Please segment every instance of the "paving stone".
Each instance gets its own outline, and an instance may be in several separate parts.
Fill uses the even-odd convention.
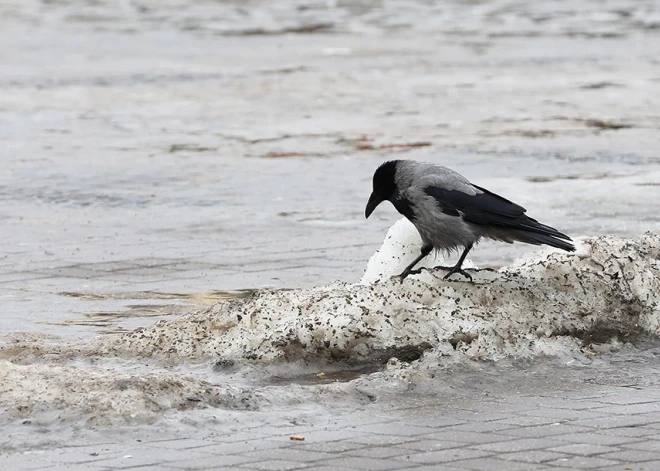
[[[385,470],[404,469],[413,467],[413,465],[404,463],[400,461],[395,461],[391,459],[382,459],[358,457],[342,457],[322,462],[322,465],[331,468],[338,470],[345,469],[354,469],[376,471]]]
[[[450,449],[412,454],[410,456],[393,458],[393,460],[407,461],[424,464],[435,463],[440,463],[480,457],[492,454],[492,452],[485,451],[466,448],[456,448],[454,449]]]
[[[330,459],[334,457],[333,454],[319,451],[314,451],[288,447],[290,448],[278,448],[246,452],[240,456],[254,458],[261,460],[282,460],[306,462],[311,462]]]
[[[404,425],[419,427],[428,427],[433,429],[438,428],[452,427],[458,425],[462,424],[466,422],[466,420],[454,419],[450,418],[438,417],[421,417],[413,419],[405,420],[401,422]]]
[[[645,440],[645,437],[655,434],[658,431],[644,426],[639,427],[635,426],[624,426],[620,427],[616,427],[604,429],[596,430],[599,434],[615,436],[635,437],[639,439],[638,441]]]
[[[632,443],[625,444],[621,445],[621,448],[636,450],[640,450],[652,452],[660,452],[660,441],[655,441],[647,440],[649,441],[644,441]]]
[[[602,445],[607,445],[614,446],[629,443],[640,442],[642,439],[636,437],[620,436],[616,436],[597,433],[583,432],[585,433],[564,434],[557,438],[569,442]]]
[[[414,436],[379,435],[361,435],[363,436],[354,437],[345,444],[348,445],[352,445],[363,446],[367,445],[372,446],[397,445],[413,442],[420,439]]]
[[[470,422],[453,427],[452,426],[452,430],[457,431],[482,432],[497,432],[515,428],[515,426],[509,424],[494,422]]]
[[[368,449],[373,444],[358,443],[351,440],[346,441],[340,440],[329,442],[313,443],[304,445],[303,449],[308,450],[330,453],[342,453],[347,451]],[[380,446],[380,443],[374,443],[373,446]],[[364,437],[368,439],[373,437]]]
[[[149,447],[165,449],[169,450],[176,449],[180,450],[184,449],[188,449],[204,447],[213,444],[213,442],[208,440],[192,439],[171,439],[173,440],[168,440],[152,442],[145,442],[144,445]]]
[[[627,426],[636,426],[649,424],[654,422],[656,420],[643,415],[632,415],[630,416],[614,415],[591,419],[581,419],[570,422],[573,425],[590,427],[600,429],[617,428]]]
[[[587,456],[591,456],[609,452],[618,451],[618,448],[610,446],[594,444],[570,444],[556,447],[548,448],[548,450],[560,453]]]
[[[598,398],[597,401],[606,404],[613,404],[624,405],[645,403],[656,402],[660,399],[660,395],[656,394],[651,395],[647,394],[635,394],[631,392],[627,394],[619,394],[607,397]]]
[[[572,424],[554,423],[549,425],[526,427],[522,427],[513,429],[509,429],[503,432],[501,432],[511,436],[526,437],[536,437],[536,438],[557,436],[572,433],[595,431],[592,427],[574,425]]]
[[[378,434],[400,436],[416,436],[429,434],[435,432],[434,428],[416,426],[401,424],[371,424],[369,425],[356,427],[355,430],[359,432],[363,432],[371,434]]]
[[[510,461],[515,461],[529,463],[541,463],[569,457],[565,454],[546,450],[527,450],[523,451],[510,453],[498,454],[497,457],[503,460]]]
[[[289,445],[285,441],[280,442],[273,440],[251,440],[247,441],[224,443],[216,443],[201,447],[195,448],[195,450],[200,452],[214,455],[223,454],[240,454],[245,452],[283,447]]]
[[[599,457],[608,459],[612,459],[617,460],[623,462],[628,462],[632,463],[636,462],[653,461],[660,461],[660,452],[651,452],[639,450],[633,450],[627,449],[599,455]]]
[[[598,457],[573,457],[565,459],[560,459],[548,462],[547,464],[555,466],[576,469],[581,469],[585,470],[592,469],[600,469],[606,466],[611,466],[619,464],[617,461]]]
[[[168,462],[166,466],[179,469],[187,469],[192,468],[205,469],[219,467],[228,467],[240,465],[253,462],[259,462],[264,460],[255,457],[239,455],[226,455],[204,456],[198,456],[195,452],[191,452],[188,458],[177,461]]]
[[[556,418],[539,417],[531,416],[514,416],[499,420],[494,423],[506,424],[510,425],[514,428],[513,426],[524,427],[543,425],[548,425],[552,424],[557,423]]]
[[[452,466],[452,462],[447,464],[441,464],[427,465],[417,466],[409,469],[414,469],[414,471],[465,471],[465,469],[460,468]],[[337,471],[336,469],[332,471]]]
[[[519,438],[502,434],[494,433],[486,433],[462,431],[447,430],[424,436],[424,440],[432,440],[454,442],[463,442],[467,444],[477,444],[499,442],[513,440]]]
[[[539,469],[539,467],[533,464],[507,461],[493,457],[489,457],[485,458],[481,458],[451,462],[452,465],[464,470],[487,471],[533,471]]]
[[[503,442],[489,443],[477,445],[473,445],[473,448],[486,451],[506,453],[527,450],[546,449],[558,446],[565,445],[565,442],[557,440],[545,438],[530,438],[526,439],[511,440]]]
[[[176,450],[171,451],[151,449],[150,450],[130,451],[123,455],[110,459],[96,461],[93,463],[97,466],[103,466],[111,468],[119,468],[126,469],[134,467],[151,466],[155,466],[181,460],[186,456],[183,452]]]
[[[653,462],[631,463],[630,462],[626,463],[617,465],[598,468],[598,471],[657,471],[660,467],[660,461],[651,461]]]
[[[313,465],[309,463],[284,460],[270,460],[268,461],[252,462],[239,465],[237,466],[240,468],[248,467],[246,468],[265,471],[285,471],[308,468]]]
[[[371,447],[369,448],[365,448],[350,450],[345,453],[346,456],[350,456],[367,458],[386,459],[412,453],[411,449],[395,447]]]
[[[557,422],[563,420],[585,419],[598,418],[608,415],[606,412],[601,412],[601,409],[589,410],[575,410],[571,409],[549,408],[540,407],[538,409],[530,411],[526,411],[519,413],[522,415],[527,415],[536,417],[553,418]]]
[[[328,442],[337,440],[356,439],[369,434],[362,431],[330,430],[324,431],[322,430],[310,432],[305,434],[305,441],[308,443],[313,443]],[[396,435],[394,432],[392,435]]]
[[[648,403],[629,404],[625,405],[609,406],[599,409],[598,410],[603,412],[607,414],[623,414],[627,415],[642,414],[647,414],[660,412],[660,402],[646,402]]]
[[[432,451],[453,448],[465,447],[468,443],[455,441],[441,440],[431,440],[423,439],[397,445],[395,447],[407,450],[422,451]]]

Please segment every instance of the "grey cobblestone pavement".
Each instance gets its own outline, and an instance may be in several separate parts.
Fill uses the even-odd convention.
[[[285,470],[304,469],[327,470],[350,469],[365,470],[415,469],[460,470],[555,470],[559,469],[604,470],[654,470],[660,468],[660,393],[620,387],[589,388],[588,394],[570,393],[557,397],[524,395],[493,400],[489,398],[463,402],[460,409],[439,405],[430,397],[417,403],[398,407],[370,407],[349,411],[337,410],[311,414],[303,409],[288,411],[289,419],[273,418],[275,414],[263,412],[226,413],[240,418],[240,425],[211,427],[203,431],[158,433],[136,429],[121,438],[108,433],[102,440],[97,433],[91,444],[84,439],[65,447],[52,447],[1,454],[0,462],[4,469],[43,469],[54,470],[77,469],[103,470],[124,469],[202,470],[206,469]],[[304,437],[304,441],[290,441],[289,434]],[[292,416],[298,417],[300,425],[293,425]]]
[[[0,163],[0,332],[37,332],[76,339],[136,328],[254,289],[300,287],[358,278],[395,216],[386,209],[365,225],[362,213],[374,167],[386,157],[418,158],[446,163],[483,185],[534,208],[534,216],[571,234],[636,234],[660,228],[658,203],[647,195],[659,184],[658,129],[660,125],[657,9],[652,2],[601,2],[559,7],[553,2],[451,2],[446,13],[365,1],[352,8],[316,2],[283,2],[279,9],[259,2],[254,15],[230,2],[82,2],[9,1],[0,4]],[[651,471],[660,469],[660,391],[656,364],[645,358],[631,380],[571,371],[566,378],[552,368],[537,376],[527,370],[495,385],[453,383],[456,398],[417,393],[372,404],[312,404],[252,411],[204,411],[205,421],[188,412],[173,412],[154,424],[58,426],[12,421],[0,425],[0,470],[297,470],[590,470]],[[482,244],[475,254],[475,263],[502,265],[529,249]],[[310,12],[320,20],[299,23]]]

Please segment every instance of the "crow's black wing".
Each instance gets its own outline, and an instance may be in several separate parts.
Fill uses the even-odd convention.
[[[447,215],[460,216],[463,220],[480,225],[517,230],[567,240],[571,240],[568,236],[527,216],[525,208],[483,188],[473,185],[471,186],[478,191],[472,195],[458,189],[449,189],[434,185],[430,185],[423,188],[425,193],[434,198],[439,208]],[[550,243],[544,238],[543,243]]]

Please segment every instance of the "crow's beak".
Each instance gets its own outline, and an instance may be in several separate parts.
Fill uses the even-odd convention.
[[[372,193],[368,201],[367,205],[365,209],[365,218],[367,218],[371,215],[374,210],[383,200],[378,196],[374,193]]]

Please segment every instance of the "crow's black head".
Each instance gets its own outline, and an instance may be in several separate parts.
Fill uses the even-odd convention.
[[[395,181],[395,175],[397,167],[399,161],[395,160],[383,163],[375,172],[373,178],[373,190],[365,209],[365,216],[367,219],[377,206],[383,201],[392,199],[397,189]]]

